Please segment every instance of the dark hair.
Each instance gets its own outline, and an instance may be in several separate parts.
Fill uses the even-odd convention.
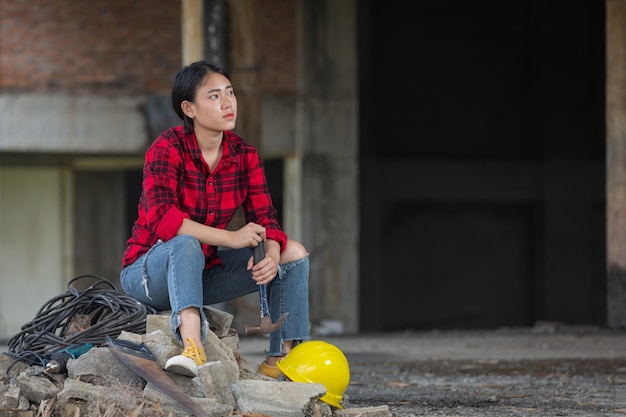
[[[192,133],[194,124],[193,120],[184,114],[181,107],[183,101],[194,102],[196,96],[197,90],[200,86],[205,76],[209,73],[218,73],[231,80],[226,71],[219,67],[206,61],[198,61],[182,68],[174,77],[172,83],[172,89],[171,96],[173,108],[178,117],[183,121],[186,133]]]

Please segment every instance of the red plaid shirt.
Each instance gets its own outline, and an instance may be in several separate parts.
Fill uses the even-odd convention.
[[[143,173],[143,189],[138,206],[138,217],[132,228],[132,233],[122,257],[122,268],[134,262],[159,240],[166,241],[176,236],[184,218],[189,218],[197,222],[214,227],[225,229],[239,207],[243,207],[246,222],[253,222],[265,226],[267,238],[278,241],[283,252],[288,238],[279,225],[266,180],[263,163],[254,147],[232,132],[224,132],[222,158],[212,173],[203,159],[194,134],[185,134],[182,125],[165,131],[156,139],[146,152]],[[206,259],[206,268],[221,264],[215,247],[203,244],[202,248]]]

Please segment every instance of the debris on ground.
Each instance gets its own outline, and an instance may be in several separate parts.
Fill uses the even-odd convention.
[[[68,358],[65,364],[67,373],[47,372],[45,367],[16,361],[8,355],[0,356],[0,367],[4,375],[0,388],[0,416],[35,417],[78,416],[82,417],[147,416],[177,417],[190,415],[189,411],[163,391],[137,374],[113,354],[110,346],[101,343],[74,358]],[[322,384],[308,384],[274,380],[256,372],[260,365],[243,357],[239,350],[239,335],[231,326],[233,318],[231,314],[206,306],[204,310],[211,324],[204,347],[208,362],[200,367],[198,377],[191,378],[164,371],[206,414],[212,417],[246,416],[303,417],[325,417],[341,412],[341,416],[387,417],[391,415],[386,406],[349,408],[347,396],[342,404],[344,409],[338,410],[319,400],[327,392]],[[146,315],[145,333],[121,331],[117,339],[145,345],[161,369],[170,357],[181,353],[182,347],[171,335],[169,328],[169,312]]]

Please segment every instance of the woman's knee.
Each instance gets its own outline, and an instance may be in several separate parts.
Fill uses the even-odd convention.
[[[280,263],[282,264],[299,260],[307,256],[308,254],[306,247],[299,242],[292,240],[288,240],[287,245],[285,251],[281,255]]]
[[[185,257],[194,256],[199,256],[204,257],[200,243],[196,238],[190,235],[180,235],[172,238],[173,249],[178,252],[184,254]]]
[[[190,235],[184,234],[183,234],[175,236],[176,237],[172,238],[172,242],[176,242],[177,245],[184,246],[188,246],[191,248],[200,248],[200,244],[197,238],[194,237]]]

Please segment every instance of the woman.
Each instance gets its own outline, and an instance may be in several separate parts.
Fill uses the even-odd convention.
[[[199,61],[185,67],[173,78],[172,104],[183,125],[165,130],[146,151],[143,173],[142,193],[138,205],[138,216],[122,258],[121,285],[125,292],[157,310],[172,310],[170,323],[173,334],[184,346],[183,353],[168,360],[166,370],[196,377],[199,366],[206,362],[203,346],[209,325],[201,306],[218,303],[257,291],[259,285],[267,285],[271,317],[277,318],[289,313],[279,330],[270,335],[269,351],[258,372],[276,378],[280,373],[275,363],[301,341],[310,339],[308,323],[308,285],[309,263],[307,249],[300,243],[289,239],[280,227],[268,188],[262,162],[255,148],[234,133],[237,116],[237,98],[228,76],[222,69],[205,61]],[[244,211],[247,224],[237,230],[225,230],[239,207]],[[253,261],[253,248],[260,244],[264,245],[265,258],[255,265]]]

